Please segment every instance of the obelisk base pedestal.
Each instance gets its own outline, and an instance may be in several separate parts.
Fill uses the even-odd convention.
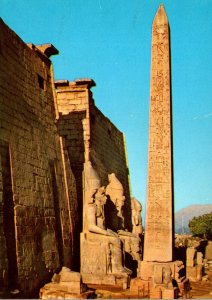
[[[186,295],[190,292],[190,287],[189,280],[183,276],[184,266],[182,261],[166,262],[161,263],[159,262],[148,262],[142,261],[140,264],[140,278],[136,278],[131,280],[130,291],[137,291],[139,295],[142,293],[143,295],[148,296],[153,299],[176,299],[180,295]]]

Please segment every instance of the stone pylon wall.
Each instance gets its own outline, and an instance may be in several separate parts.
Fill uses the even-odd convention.
[[[51,274],[51,272],[62,264],[71,265],[72,254],[71,241],[71,208],[65,188],[64,170],[62,162],[61,143],[55,124],[55,108],[52,85],[53,79],[50,60],[35,46],[28,46],[0,20],[0,158],[0,238],[1,242],[0,259],[0,279],[1,285],[0,289],[17,288],[29,294],[36,290]],[[15,276],[9,276],[13,272]]]
[[[108,174],[115,173],[117,177],[122,184],[124,188],[124,193],[126,198],[124,207],[123,212],[125,221],[124,223],[125,227],[130,231],[132,230],[131,219],[131,205],[130,198],[129,175],[129,171],[127,163],[125,142],[123,133],[119,131],[109,119],[105,117],[101,111],[93,104],[91,102],[91,109],[90,107],[91,117],[91,146],[90,153],[91,161],[96,169],[102,181],[102,184],[106,186],[108,183]]]
[[[77,183],[78,201],[78,205],[80,220],[80,229],[82,231],[83,189],[83,179],[82,175],[83,169],[83,165],[86,161],[90,160],[97,171],[101,179],[101,184],[108,185],[108,174],[115,173],[123,185],[126,198],[126,202],[124,210],[126,228],[132,230],[131,221],[130,188],[129,187],[129,172],[127,164],[125,144],[123,135],[108,118],[104,116],[100,110],[95,105],[90,88],[95,85],[94,81],[90,79],[81,79],[74,82],[62,81],[56,81],[55,85],[56,89],[58,108],[59,113],[58,128],[60,135],[64,137],[67,149],[69,153],[72,170],[75,175]]]
[[[70,166],[76,181],[76,188],[77,202],[76,209],[77,209],[75,221],[74,240],[74,245],[73,249],[74,253],[74,263],[73,268],[76,272],[80,270],[80,233],[82,230],[83,214],[82,216],[83,206],[83,169],[85,160],[88,159],[90,134],[89,117],[89,99],[88,86],[94,84],[89,81],[81,81],[69,83],[66,79],[63,81],[57,81],[55,84],[59,116],[57,124],[59,134],[64,140],[64,145],[67,150],[67,160],[69,160]]]

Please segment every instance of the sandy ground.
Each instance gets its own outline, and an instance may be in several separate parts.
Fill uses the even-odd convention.
[[[206,282],[195,282],[197,283],[192,282],[191,285],[192,289],[191,290],[191,298],[194,299],[200,299],[198,298],[205,299],[212,299],[212,281],[210,280]]]

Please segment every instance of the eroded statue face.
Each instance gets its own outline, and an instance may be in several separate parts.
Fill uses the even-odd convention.
[[[125,196],[121,195],[120,197],[116,199],[116,205],[117,209],[120,209],[121,210],[124,205],[125,201]]]
[[[102,187],[98,189],[95,195],[95,203],[100,206],[105,205],[106,203],[107,197],[105,193],[105,189],[106,188]]]
[[[116,208],[118,212],[117,216],[118,215],[119,217],[123,217],[123,207],[125,203],[125,195],[124,197],[122,193],[117,199],[116,197],[115,206],[116,204]]]

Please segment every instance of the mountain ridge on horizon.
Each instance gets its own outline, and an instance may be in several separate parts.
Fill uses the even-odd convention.
[[[175,232],[178,233],[189,233],[188,223],[193,217],[197,217],[212,212],[212,204],[193,204],[179,210],[175,213]]]

